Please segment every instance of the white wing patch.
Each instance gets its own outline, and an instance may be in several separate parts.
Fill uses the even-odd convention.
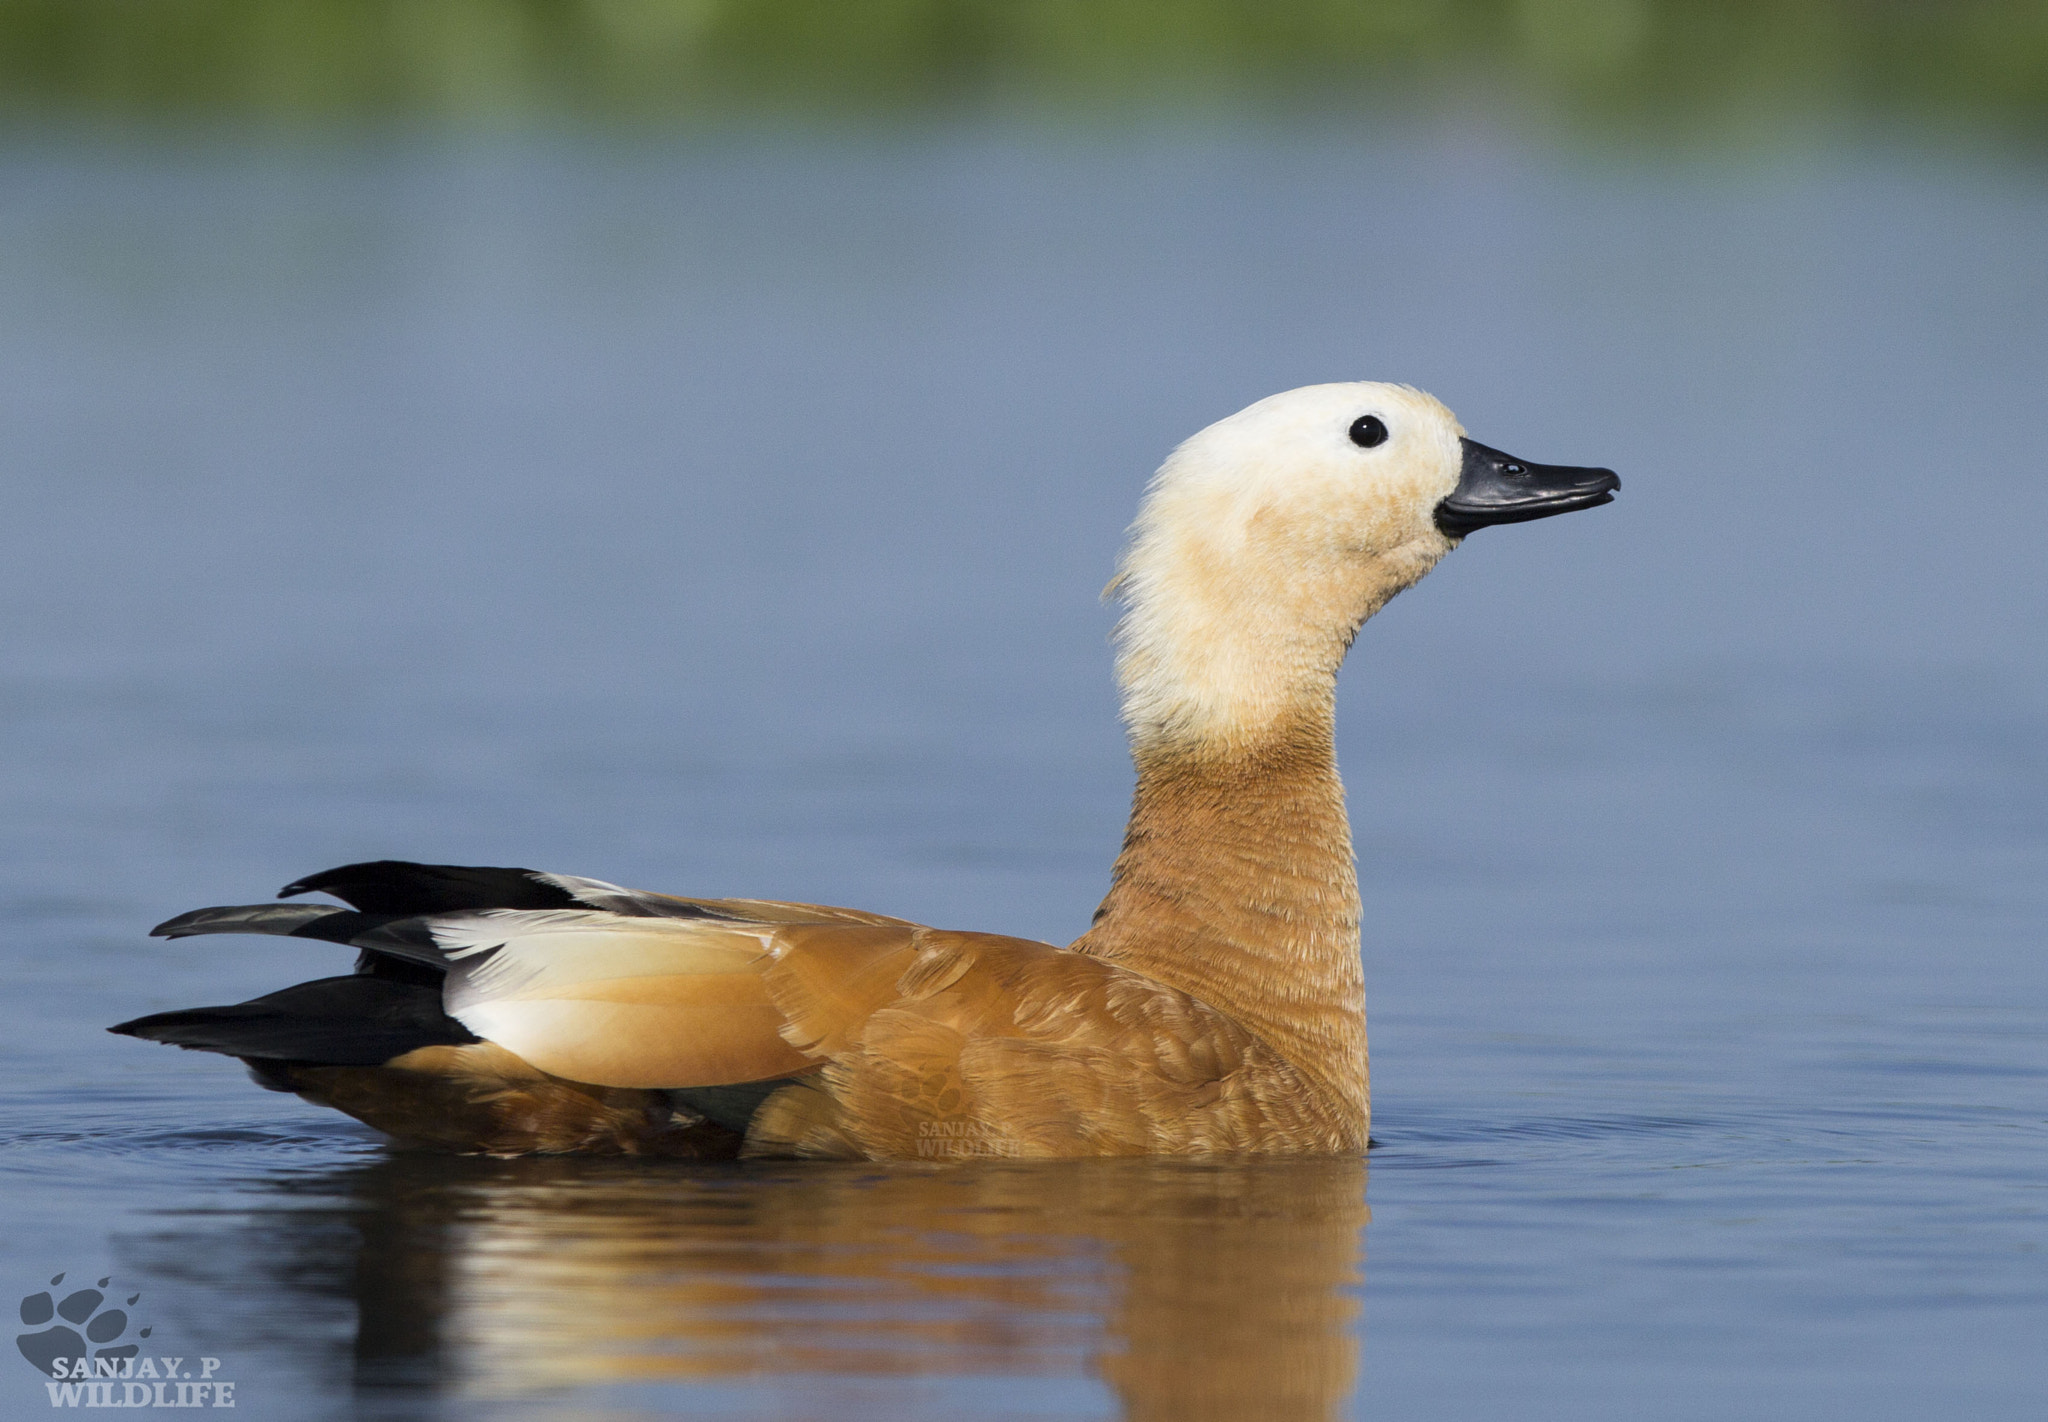
[[[801,1069],[809,1063],[779,1038],[780,1014],[770,1005],[760,974],[774,960],[776,925],[709,920],[630,916],[594,910],[484,911],[434,916],[427,925],[448,961],[444,1006],[464,1026],[554,1075],[599,1086],[679,1087],[759,1080]]]

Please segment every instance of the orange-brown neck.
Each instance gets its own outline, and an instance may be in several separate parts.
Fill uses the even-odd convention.
[[[1327,702],[1303,710],[1250,748],[1136,747],[1138,781],[1125,841],[1094,925],[1072,948],[1113,961],[1193,995],[1254,1031],[1314,1084],[1346,1117],[1356,1112],[1362,1141],[1369,1104],[1363,983],[1359,949],[1360,906],[1348,822],[1334,755],[1332,706]]]

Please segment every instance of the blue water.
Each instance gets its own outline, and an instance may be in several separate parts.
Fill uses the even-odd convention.
[[[1730,154],[1567,140],[1468,115],[1332,127],[955,125],[881,132],[291,140],[15,133],[0,150],[0,1072],[0,1288],[111,1280],[158,1353],[217,1358],[257,1418],[1028,1418],[2025,1419],[2047,1413],[2048,691],[2040,418],[2048,388],[2048,171],[2032,158],[1825,132]],[[1146,473],[1178,438],[1274,389],[1354,376],[1411,380],[1446,399],[1478,439],[1540,460],[1611,464],[1626,482],[1612,508],[1478,535],[1366,629],[1344,676],[1340,738],[1360,856],[1379,1148],[1361,1162],[703,1168],[407,1158],[345,1119],[251,1087],[231,1062],[105,1036],[106,1023],[342,971],[345,954],[299,941],[145,938],[171,912],[262,897],[310,869],[377,856],[532,865],[680,892],[807,898],[1064,942],[1102,892],[1129,791],[1098,596]],[[0,1412],[42,1415],[42,1382],[0,1358]]]

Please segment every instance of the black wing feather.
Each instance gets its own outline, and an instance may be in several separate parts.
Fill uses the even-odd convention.
[[[151,934],[173,938],[211,934],[264,934],[301,937],[355,946],[369,953],[403,959],[440,972],[446,964],[424,919],[312,905],[257,905],[212,907],[188,912],[157,926]]]
[[[216,1051],[250,1060],[372,1066],[420,1046],[480,1041],[442,1010],[446,961],[429,924],[433,915],[493,910],[532,911],[577,910],[680,917],[731,917],[710,908],[586,881],[589,900],[527,869],[436,865],[385,860],[342,866],[296,881],[280,897],[318,891],[342,899],[350,908],[319,904],[268,904],[207,907],[176,916],[151,931],[170,939],[228,932],[298,937],[354,946],[360,950],[354,977],[320,979],[241,1004],[158,1014],[121,1024],[108,1030],[195,1049]]]
[[[297,880],[280,891],[280,899],[311,892],[325,892],[366,913],[406,917],[481,909],[546,910],[588,907],[569,892],[538,877],[538,872],[520,868],[436,865],[387,860],[341,866]]]

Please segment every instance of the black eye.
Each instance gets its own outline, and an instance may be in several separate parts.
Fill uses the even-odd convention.
[[[1357,445],[1368,448],[1375,447],[1385,442],[1389,436],[1388,428],[1381,419],[1373,415],[1364,415],[1353,422],[1349,429],[1349,437]]]

